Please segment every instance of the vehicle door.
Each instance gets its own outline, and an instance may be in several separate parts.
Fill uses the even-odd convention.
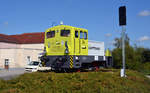
[[[88,45],[87,32],[83,31],[80,31],[80,51],[79,51],[81,55],[87,55],[88,53]]]
[[[55,41],[56,43],[55,36],[55,30],[51,30],[53,31],[48,31],[46,34],[46,42],[45,40],[46,44],[46,51],[49,53],[47,54],[51,53],[54,53],[55,51]]]
[[[75,31],[74,44],[74,51],[75,55],[79,55],[79,50],[80,52],[79,46],[80,42],[79,44],[79,32],[80,31],[76,30]]]

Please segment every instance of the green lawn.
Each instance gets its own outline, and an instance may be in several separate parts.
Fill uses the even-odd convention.
[[[0,80],[0,93],[150,93],[150,79],[146,78],[143,74],[135,71],[127,70],[127,78],[121,78],[119,75],[119,70],[114,70],[111,72],[86,72],[66,73],[59,73],[51,72],[45,73],[41,72],[31,73],[27,73],[19,77],[12,80],[4,81],[5,80]]]

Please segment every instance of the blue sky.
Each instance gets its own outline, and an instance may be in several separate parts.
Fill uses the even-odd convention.
[[[69,25],[88,29],[89,31],[89,39],[92,40],[101,41],[105,41],[107,47],[111,48],[112,47],[111,43],[112,43],[115,37],[120,37],[121,29],[118,24],[118,7],[121,5],[126,5],[127,7],[127,30],[126,32],[130,38],[132,44],[136,43],[139,46],[143,46],[147,48],[150,48],[150,0],[0,0],[0,33],[5,34],[11,35],[12,34],[19,34],[31,32],[44,32],[47,28],[51,27],[52,23],[54,23],[57,25],[62,21],[63,21],[65,25]]]

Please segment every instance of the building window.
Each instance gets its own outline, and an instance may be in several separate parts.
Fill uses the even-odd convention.
[[[9,59],[5,59],[4,61],[6,61],[4,63],[4,67],[5,69],[9,69]]]
[[[9,59],[5,59],[5,66],[8,66],[9,64]]]
[[[29,56],[27,56],[27,63],[28,65],[31,61],[31,57]]]

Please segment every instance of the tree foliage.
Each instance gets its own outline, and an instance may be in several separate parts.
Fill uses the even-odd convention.
[[[115,38],[115,41],[114,46],[117,48],[121,48],[122,46],[121,47],[122,39],[123,38]],[[129,40],[130,40],[127,34],[125,34],[125,45],[128,46],[129,46]]]
[[[130,40],[127,34],[126,33],[125,42],[125,52],[126,68],[128,69],[132,69],[136,70],[141,71],[145,69],[149,70],[148,72],[150,73],[150,49],[140,48],[142,47],[137,47],[135,48],[131,46],[129,40],[130,42]],[[115,41],[114,47],[115,45],[115,47],[112,52],[114,65],[115,68],[122,68],[122,49],[121,45],[122,41],[121,38],[116,38]],[[144,64],[146,63],[147,65]],[[148,64],[149,66],[147,66]]]

